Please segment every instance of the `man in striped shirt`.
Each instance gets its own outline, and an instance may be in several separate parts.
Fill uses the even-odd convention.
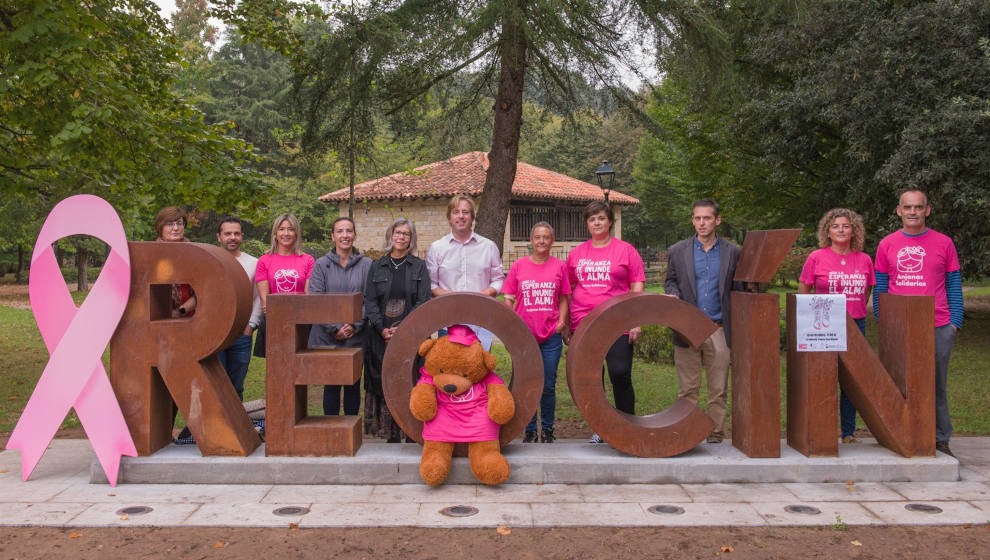
[[[875,260],[876,280],[874,311],[877,316],[879,312],[879,293],[934,296],[936,450],[954,456],[949,447],[952,429],[946,393],[949,359],[957,332],[962,326],[964,310],[962,292],[960,266],[955,245],[950,237],[926,227],[925,223],[932,210],[925,193],[912,188],[902,193],[896,210],[902,221],[902,229],[887,236],[879,243]]]

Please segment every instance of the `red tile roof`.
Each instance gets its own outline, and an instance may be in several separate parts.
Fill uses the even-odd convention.
[[[410,172],[401,172],[355,185],[355,201],[434,198],[448,198],[457,194],[477,196],[482,194],[488,163],[487,152],[474,151],[419,167]],[[587,202],[604,199],[603,193],[599,186],[519,161],[512,191],[513,198],[540,200],[568,200],[578,202]],[[349,195],[348,189],[344,188],[318,197],[321,201],[332,203],[347,202]],[[634,205],[640,203],[637,198],[612,190],[609,195],[611,203],[623,205]]]

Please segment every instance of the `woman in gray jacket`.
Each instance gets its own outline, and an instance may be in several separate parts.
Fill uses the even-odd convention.
[[[350,293],[363,291],[372,262],[355,248],[356,228],[352,219],[341,216],[333,222],[332,230],[333,250],[317,260],[313,268],[308,286],[308,293]],[[309,340],[309,347],[340,348],[359,348],[363,346],[366,333],[366,321],[363,317],[360,321],[353,323],[312,325]],[[360,408],[360,380],[351,385],[328,385],[324,386],[323,405],[324,415],[336,415],[340,414],[341,389],[343,389],[343,406],[345,415],[357,415]]]

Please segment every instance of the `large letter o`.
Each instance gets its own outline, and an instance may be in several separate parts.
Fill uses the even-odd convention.
[[[602,364],[609,349],[618,337],[633,327],[650,324],[658,324],[670,327],[692,346],[697,347],[717,330],[717,326],[698,308],[672,297],[654,294],[636,293],[614,297],[597,307],[584,319],[572,338],[566,361],[568,385],[575,404],[591,428],[616,449],[640,457],[668,457],[688,451],[704,440],[714,427],[713,421],[697,406],[682,398],[665,410],[649,416],[637,416],[618,411],[607,401],[602,380]]]
[[[490,297],[474,293],[451,293],[430,300],[414,310],[403,320],[399,329],[387,345],[382,368],[382,382],[387,404],[396,422],[407,435],[422,443],[422,423],[414,418],[408,406],[414,381],[418,376],[414,370],[419,345],[438,329],[454,324],[472,324],[481,326],[493,332],[504,344],[512,359],[513,373],[509,388],[515,400],[516,411],[514,417],[500,429],[500,442],[503,446],[520,434],[536,411],[544,382],[542,355],[535,338],[524,322],[512,309]],[[458,444],[455,448],[455,455],[466,456],[467,444]]]

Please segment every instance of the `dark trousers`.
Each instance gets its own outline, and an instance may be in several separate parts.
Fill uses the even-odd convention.
[[[629,340],[628,334],[624,334],[616,340],[606,355],[605,360],[610,381],[612,385],[615,404],[615,408],[623,412],[635,415],[635,395],[631,377],[633,354],[633,345]]]
[[[325,415],[340,415],[341,391],[343,388],[343,406],[344,414],[350,416],[356,415],[359,413],[361,401],[360,388],[360,380],[352,385],[324,385],[323,408]]]
[[[243,401],[244,382],[247,374],[251,355],[252,336],[242,334],[232,345],[225,349],[218,352],[217,356],[225,369],[230,380],[239,398]]]
[[[840,386],[840,419],[841,437],[853,436],[854,434],[856,423],[855,421],[857,412],[854,406]],[[854,321],[861,332],[865,335],[865,329],[866,321],[864,317],[860,319],[854,319]]]
[[[953,430],[947,399],[947,383],[949,360],[956,336],[956,331],[952,323],[935,328],[935,405],[936,427],[936,442],[948,442],[952,436]]]

